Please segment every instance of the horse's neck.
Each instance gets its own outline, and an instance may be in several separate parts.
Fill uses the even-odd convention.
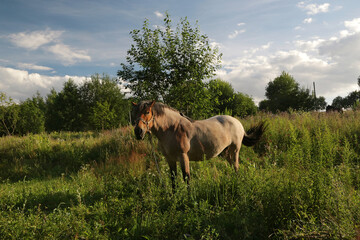
[[[165,113],[163,115],[155,117],[155,123],[153,129],[152,127],[152,132],[160,139],[162,134],[175,127],[179,124],[180,120],[181,117],[179,113],[174,111],[170,109],[164,109]]]

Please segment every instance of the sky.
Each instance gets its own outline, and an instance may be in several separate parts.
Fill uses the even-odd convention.
[[[324,96],[329,105],[336,96],[346,96],[350,91],[358,90],[357,79],[360,74],[360,1],[350,0],[327,0],[323,1],[309,0],[181,0],[105,0],[101,1],[83,0],[0,0],[0,90],[17,101],[21,101],[33,96],[38,90],[44,98],[52,88],[60,92],[64,82],[70,78],[80,84],[95,73],[105,73],[115,78],[121,63],[126,63],[126,55],[132,44],[130,31],[141,28],[144,20],[148,19],[151,27],[162,25],[165,12],[168,12],[175,26],[183,18],[187,17],[193,27],[198,22],[202,34],[206,34],[213,46],[217,46],[222,54],[222,68],[217,71],[217,77],[230,83],[235,90],[249,95],[257,103],[265,98],[265,89],[268,83],[285,71],[291,74],[300,86],[311,89],[315,81],[317,96]]]

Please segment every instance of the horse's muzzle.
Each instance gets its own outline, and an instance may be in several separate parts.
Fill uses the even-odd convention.
[[[137,140],[143,140],[145,137],[146,131],[144,131],[144,130],[137,126],[136,126],[134,130],[135,135]]]

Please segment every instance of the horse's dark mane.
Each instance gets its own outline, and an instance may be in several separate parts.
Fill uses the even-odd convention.
[[[156,102],[152,109],[154,114],[157,116],[161,116],[165,114],[165,109],[169,109],[180,114],[183,117],[187,119],[191,122],[192,122],[196,121],[194,120],[182,113],[176,109],[169,106],[165,104],[160,102]],[[151,103],[151,101],[147,102],[150,103]]]

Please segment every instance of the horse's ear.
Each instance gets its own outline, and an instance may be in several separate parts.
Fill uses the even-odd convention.
[[[154,100],[153,100],[150,106],[152,108],[154,105],[156,101]]]
[[[137,106],[137,103],[133,102],[132,103],[133,106]]]

